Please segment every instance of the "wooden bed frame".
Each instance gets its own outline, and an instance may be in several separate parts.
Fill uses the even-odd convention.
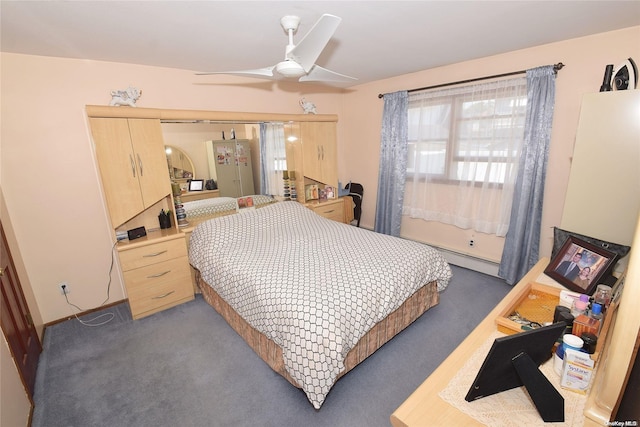
[[[439,294],[437,290],[437,285],[435,281],[426,284],[405,301],[401,306],[377,324],[359,340],[355,347],[350,350],[345,360],[345,370],[339,374],[338,379],[351,370],[397,334],[408,326],[430,308],[439,303]],[[196,269],[196,280],[205,301],[215,309],[229,324],[270,367],[297,388],[301,388],[285,369],[282,350],[277,344],[251,326],[202,279],[200,273]]]

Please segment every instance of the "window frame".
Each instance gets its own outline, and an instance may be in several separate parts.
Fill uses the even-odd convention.
[[[415,181],[417,175],[420,182],[428,179],[433,182],[454,185],[473,182],[477,188],[486,184],[478,180],[455,178],[457,166],[464,163],[498,163],[507,168],[512,162],[518,160],[508,154],[501,156],[495,156],[489,155],[476,157],[473,162],[468,162],[464,155],[459,154],[462,142],[460,138],[461,123],[472,121],[482,121],[484,116],[476,114],[470,117],[462,117],[461,110],[466,98],[473,90],[473,86],[467,86],[467,91],[463,86],[455,93],[442,95],[428,100],[428,106],[449,106],[448,134],[446,137],[420,141],[409,139],[410,131],[407,135],[408,152],[410,157],[407,162],[406,181]],[[444,163],[442,172],[431,172],[427,170],[416,171],[408,166],[413,166],[417,163],[416,156],[420,144],[428,144],[432,141],[445,141]],[[504,95],[500,97],[486,96],[472,101],[496,101],[502,99],[513,98],[519,105],[521,112],[516,115],[520,118],[518,127],[524,127],[526,112],[527,95],[526,90],[526,81],[518,84],[514,83]],[[421,114],[420,110],[425,107],[424,100],[409,100],[408,113],[412,110],[418,110],[418,114]],[[500,181],[492,181],[487,184],[495,188],[502,188],[504,184],[504,179]],[[520,96],[514,96],[524,86],[524,90]],[[513,114],[505,114],[504,118],[513,117]],[[480,138],[470,138],[475,141]],[[517,129],[513,125],[510,129]]]

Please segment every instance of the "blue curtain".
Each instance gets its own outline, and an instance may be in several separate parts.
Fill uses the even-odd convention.
[[[384,106],[382,122],[380,154],[380,162],[378,178],[378,188],[374,231],[398,237],[400,233],[407,161],[408,108],[408,91],[401,91],[384,95]]]
[[[524,143],[520,161],[509,225],[498,273],[509,284],[516,284],[539,260],[539,246],[544,189],[555,98],[555,72],[553,66],[545,66],[527,70],[527,111],[525,124]]]

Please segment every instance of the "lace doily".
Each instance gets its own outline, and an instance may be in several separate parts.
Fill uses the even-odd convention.
[[[474,353],[471,357],[439,394],[442,399],[479,422],[492,427],[510,427],[519,425],[534,426],[549,426],[543,421],[524,387],[519,387],[500,393],[469,402],[464,399],[495,339],[505,335],[496,331]],[[539,368],[565,399],[565,421],[561,423],[553,423],[553,426],[569,426],[580,427],[584,425],[584,409],[587,396],[560,388],[560,379],[553,369],[553,358]]]

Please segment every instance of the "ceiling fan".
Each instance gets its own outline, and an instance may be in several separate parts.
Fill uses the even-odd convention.
[[[199,75],[222,74],[230,74],[248,76],[254,76],[260,78],[272,78],[281,76],[287,78],[298,78],[300,82],[316,81],[321,82],[349,82],[358,79],[329,70],[319,66],[315,62],[333,35],[341,21],[339,17],[324,13],[297,45],[293,43],[293,35],[297,31],[300,21],[299,16],[284,16],[281,20],[281,25],[288,34],[289,41],[286,47],[284,60],[273,66],[258,69],[237,71],[195,73]]]

